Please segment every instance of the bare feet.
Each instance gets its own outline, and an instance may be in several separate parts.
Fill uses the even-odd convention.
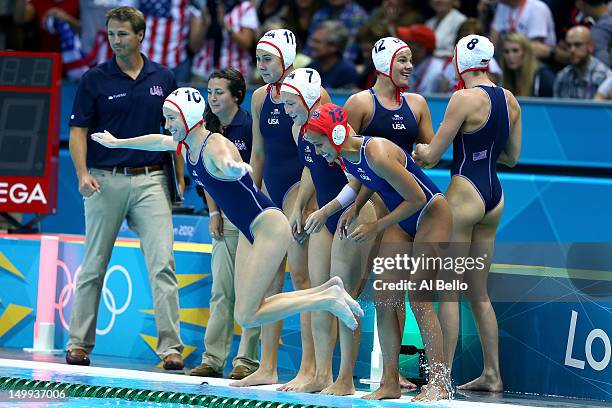
[[[272,371],[264,369],[260,366],[254,373],[241,380],[232,382],[228,385],[235,387],[245,387],[259,385],[267,385],[274,384],[278,383],[278,377],[276,369]]]
[[[402,375],[400,373],[399,377],[399,381],[400,387],[403,391],[408,392],[417,390],[417,386]]]
[[[407,392],[415,391],[417,388],[417,386],[406,378],[403,375],[399,374],[399,384],[402,391]],[[383,386],[384,385],[384,381],[382,379],[379,385]]]
[[[364,317],[364,312],[358,302],[345,290],[342,279],[338,276],[333,276],[325,285],[333,285],[338,286],[342,289],[345,301],[351,309],[356,316],[360,317]]]
[[[349,395],[353,395],[355,393],[355,389],[354,384],[352,378],[345,380],[338,378],[335,382],[326,388],[321,391],[321,394],[341,396]]]
[[[392,399],[397,399],[401,397],[401,390],[398,383],[389,385],[385,384],[381,384],[381,386],[375,391],[362,397],[362,398],[371,400]]]
[[[503,392],[503,384],[500,377],[496,375],[494,376],[489,376],[481,373],[481,376],[461,386],[457,387],[458,390],[469,391],[480,391],[496,393]]]
[[[450,396],[448,391],[446,389],[445,384],[430,383],[421,387],[421,392],[412,400],[413,402],[420,401],[424,402],[431,401],[436,401],[444,399],[449,399]]]
[[[304,373],[300,370],[295,378],[284,384],[277,389],[277,391],[296,392],[298,388],[302,387],[306,384],[311,382],[314,377],[314,373]]]
[[[346,325],[349,329],[354,331],[357,327],[358,323],[354,315],[352,310],[343,298],[345,291],[338,286],[332,286],[321,293],[328,293],[330,296],[330,305],[328,311],[337,316],[339,320]]]
[[[320,378],[315,376],[310,382],[306,383],[299,387],[296,387],[295,390],[297,392],[314,393],[320,392],[324,389],[332,384],[333,380],[330,374],[330,376],[324,378]]]

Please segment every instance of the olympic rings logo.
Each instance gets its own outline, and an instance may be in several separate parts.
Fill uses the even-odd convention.
[[[106,271],[102,289],[102,299],[111,316],[110,320],[106,327],[102,329],[96,328],[97,335],[106,335],[112,330],[117,316],[124,313],[128,308],[132,298],[132,280],[126,268],[120,265],[114,265]],[[67,282],[60,292],[58,302],[54,305],[58,312],[61,323],[65,330],[69,330],[69,325],[64,314],[64,309],[70,302],[76,288],[76,284],[78,276],[82,269],[81,265],[77,268],[73,278],[67,265],[63,261],[59,260],[57,266],[63,271]],[[114,271],[120,272],[127,283],[127,296],[123,304],[119,307],[117,307],[115,296],[107,287],[107,282]]]

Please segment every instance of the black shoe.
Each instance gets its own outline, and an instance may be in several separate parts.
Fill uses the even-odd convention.
[[[178,353],[174,353],[167,355],[163,360],[163,368],[166,370],[182,370],[184,367],[184,363],[182,355]]]
[[[66,353],[66,362],[71,365],[90,366],[90,360],[88,354],[85,350],[77,348],[76,349],[68,350]]]

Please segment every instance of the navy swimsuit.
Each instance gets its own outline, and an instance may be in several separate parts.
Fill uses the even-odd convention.
[[[265,156],[266,155],[263,172],[263,177],[267,191],[271,199],[278,207],[282,208],[286,194],[301,178],[303,167],[299,160],[292,133],[293,120],[286,114],[282,103],[275,103],[271,98],[270,92],[267,92],[260,114],[260,131],[264,141]]]
[[[496,161],[506,145],[509,137],[509,115],[503,87],[491,87],[479,85],[478,87],[484,90],[489,97],[490,103],[489,117],[481,128],[473,132],[459,132],[456,136],[453,143],[453,158],[451,176],[461,176],[470,181],[482,198],[487,213],[498,205],[502,196],[502,187],[496,172]]]
[[[378,99],[374,91],[371,87],[369,90],[372,96],[374,112],[370,121],[366,127],[359,133],[365,135],[385,138],[391,141],[406,151],[411,152],[418,135],[418,125],[415,117],[404,96],[401,97],[401,103],[399,107],[395,109],[388,109],[383,106]]]
[[[190,175],[194,179],[195,183],[206,189],[228,218],[244,235],[252,245],[254,238],[251,229],[251,225],[255,218],[265,210],[272,208],[280,210],[268,197],[256,187],[251,177],[248,173],[238,180],[223,180],[209,173],[203,162],[202,155],[211,134],[210,132],[206,137],[199,153],[197,162],[194,164],[187,158],[186,165]]]
[[[366,146],[372,138],[367,136],[363,138],[360,154],[359,162],[353,163],[348,160],[344,159],[346,170],[360,181],[365,186],[379,193],[390,213],[400,204],[405,200],[387,181],[376,174],[369,165],[366,154]],[[400,222],[399,225],[407,234],[414,238],[418,227],[420,217],[423,211],[440,191],[437,187],[405,151],[404,152],[406,157],[405,168],[410,172],[421,188],[426,197],[426,204],[412,215],[408,218]]]

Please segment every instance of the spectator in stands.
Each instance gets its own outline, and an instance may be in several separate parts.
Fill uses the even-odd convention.
[[[384,30],[389,32],[389,35],[397,37],[397,26],[407,26],[422,23],[423,19],[415,0],[383,0],[381,5],[373,10],[370,18],[367,24],[373,27],[374,30]]]
[[[24,21],[25,3],[20,2],[20,9],[16,7],[15,1],[11,0],[0,0],[0,50],[12,49],[13,50],[22,50],[26,47],[25,38],[25,33],[24,28],[21,24],[17,24],[17,20]]]
[[[275,19],[282,18],[287,12],[287,6],[284,1],[278,0],[261,0],[257,8],[257,16],[259,21],[262,26],[267,23],[269,19]],[[257,32],[258,36],[266,32]]]
[[[455,45],[454,41],[456,37],[458,29],[467,17],[458,10],[460,4],[459,0],[430,0],[430,5],[436,15],[428,20],[424,23],[435,32],[436,40],[436,49],[434,52],[434,56],[442,58],[452,57]]]
[[[357,31],[356,42],[360,49],[361,53],[360,63],[356,67],[358,75],[357,87],[361,89],[368,89],[374,86],[377,76],[376,70],[372,58],[372,50],[375,44],[379,39],[390,36],[390,33],[381,26],[364,25]]]
[[[142,51],[150,60],[162,64],[173,71],[178,82],[189,82],[191,75],[191,67],[194,53],[203,45],[211,17],[205,1],[200,9],[184,1],[150,0],[140,0],[140,9],[145,16],[149,31],[143,40]]]
[[[592,56],[594,47],[590,30],[584,26],[576,26],[569,30],[566,35],[566,41],[570,51],[571,64],[559,72],[556,77],[554,85],[554,97],[564,98],[593,99],[598,88],[612,73],[608,66],[596,58]]]
[[[251,50],[255,43],[255,33],[259,26],[259,22],[255,8],[249,0],[219,0],[219,2],[209,1],[207,3],[211,19],[205,41],[194,57],[192,69],[193,81],[206,81],[208,77],[214,70],[231,67],[237,69],[246,78],[250,78],[251,72],[253,66],[252,61]]]
[[[602,83],[598,89],[594,99],[599,100],[608,100],[612,99],[612,76],[610,76]]]
[[[552,13],[555,27],[556,38],[560,41],[564,42],[565,33],[573,26],[580,24],[579,19],[582,15],[575,6],[575,1],[569,0],[544,0],[549,7]]]
[[[552,14],[548,6],[542,0],[499,0],[492,23],[492,28],[489,37],[497,49],[501,49],[501,45],[505,36],[513,32],[519,32],[523,34],[532,41],[535,54],[538,58],[544,60],[551,57],[551,50],[555,50],[556,40],[555,29]]]
[[[413,71],[410,80],[410,90],[416,93],[423,94],[433,93],[438,91],[440,78],[445,64],[445,60],[432,56],[436,46],[436,38],[433,30],[426,25],[422,24],[406,27],[398,27],[397,30],[398,37],[406,42],[412,51],[412,59]]]
[[[455,68],[452,63],[452,58],[447,58],[440,81],[439,92],[447,93],[448,92],[453,92],[455,86],[457,82],[457,78],[455,78]],[[457,32],[457,36],[455,40],[455,44],[462,38],[470,34],[484,35],[484,28],[480,20],[473,18],[468,18],[459,28]],[[502,69],[495,59],[491,59],[489,63],[489,68],[488,75],[491,81],[497,84],[500,80],[502,73]]]
[[[112,57],[112,50],[108,45],[106,26],[106,13],[115,7],[124,6],[128,6],[137,7],[138,0],[108,0],[104,1],[96,0],[80,0],[80,19],[82,24],[80,35],[83,52],[89,57],[93,65],[104,62]]]
[[[612,9],[608,4],[608,0],[576,0],[576,7],[586,16],[592,18],[595,22],[591,28],[591,33],[594,43],[594,56],[601,61],[607,64],[609,61],[608,44],[612,37]]]
[[[82,49],[79,33],[81,29],[81,24],[79,18],[79,5],[78,0],[56,1],[52,2],[45,0],[29,0],[23,8],[22,0],[18,0],[16,7],[19,22],[30,22],[35,21],[40,40],[39,47],[34,51],[48,51],[61,53],[64,76],[70,79],[78,79],[88,70],[88,64]]]
[[[350,34],[348,29],[339,20],[332,20],[321,23],[310,36],[309,41],[310,55],[313,61],[307,66],[316,70],[320,73],[322,80],[322,86],[327,89],[342,88],[355,88],[357,81],[357,72],[355,66],[350,62],[342,57]]]
[[[354,40],[357,30],[367,21],[368,15],[364,9],[356,2],[352,0],[328,0],[329,7],[325,7],[320,9],[315,12],[310,23],[309,36],[312,36],[321,23],[331,20],[338,20],[348,31],[346,45],[343,52],[344,59],[354,64],[360,51],[354,42]],[[308,47],[304,52],[314,58],[310,49],[309,40]],[[323,73],[319,71],[322,77]]]
[[[79,0],[52,1],[44,0],[16,0],[15,5],[15,21],[19,24],[35,21],[39,31],[39,41],[38,48],[34,51],[61,52],[60,36],[54,27],[54,21],[60,21],[65,22],[75,33],[79,33],[81,29],[81,23],[79,19]]]
[[[528,38],[522,34],[514,32],[508,35],[503,42],[503,55],[501,60],[503,73],[502,86],[510,91],[516,96],[526,96],[549,97],[553,96],[553,86],[555,78],[554,72],[544,64],[540,63],[534,54],[532,46]]]
[[[221,377],[228,356],[230,352],[234,333],[234,311],[236,298],[234,282],[235,272],[234,268],[239,236],[239,231],[235,225],[230,222],[225,213],[209,194],[205,192],[205,197],[209,211],[209,231],[213,240],[211,260],[212,281],[209,318],[204,340],[205,350],[202,356],[202,363],[190,372],[191,376]],[[243,161],[249,162],[252,144],[252,118],[250,113],[240,108],[246,94],[246,83],[240,72],[232,68],[212,72],[207,85],[207,94],[208,102],[204,115],[204,120],[209,131],[222,134],[235,144]],[[232,361],[233,369],[229,375],[230,379],[240,380],[251,374],[259,367],[258,356],[258,342],[260,327],[243,329],[237,354]]]
[[[307,45],[310,24],[315,13],[319,8],[319,0],[289,0],[287,10],[287,12],[284,17],[285,25],[283,28],[287,28],[294,33],[297,39],[297,47],[298,51],[304,49]]]

